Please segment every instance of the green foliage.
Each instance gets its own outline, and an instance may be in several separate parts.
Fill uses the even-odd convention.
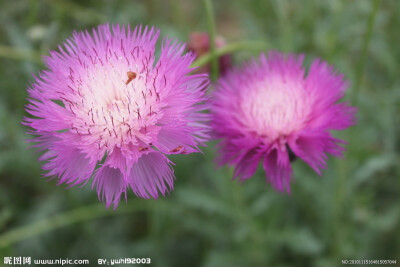
[[[101,23],[151,24],[160,27],[163,34],[186,41],[190,31],[207,31],[207,18],[202,1],[171,0],[167,1],[120,1],[16,0],[1,2],[0,20],[0,261],[3,256],[30,256],[34,258],[87,258],[96,263],[98,258],[150,257],[154,266],[338,266],[345,259],[400,259],[400,82],[398,76],[400,65],[400,1],[351,1],[302,1],[228,0],[214,1],[216,31],[234,45],[229,48],[238,64],[265,48],[306,53],[307,63],[316,56],[325,59],[346,75],[352,86],[347,98],[356,102],[359,110],[357,126],[336,134],[349,142],[344,159],[329,158],[328,167],[321,178],[300,160],[294,163],[294,181],[291,195],[277,193],[266,183],[263,170],[242,184],[231,180],[232,171],[229,167],[217,168],[214,163],[215,142],[210,142],[203,155],[174,156],[176,180],[174,191],[164,199],[144,201],[129,193],[127,203],[122,202],[116,211],[105,210],[88,184],[82,188],[66,189],[42,178],[38,154],[27,149],[25,129],[20,123],[25,114],[26,88],[43,66],[39,57],[56,48],[72,31],[91,27]]]

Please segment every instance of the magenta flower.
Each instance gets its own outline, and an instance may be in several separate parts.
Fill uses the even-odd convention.
[[[341,145],[346,142],[335,138],[331,135],[330,130],[343,130],[354,123],[355,108],[348,106],[345,102],[337,103],[344,95],[347,85],[342,76],[334,72],[332,67],[317,59],[313,61],[307,76],[302,66],[303,56],[290,55],[286,56],[276,52],[270,52],[267,59],[265,55],[261,55],[258,62],[254,60],[240,69],[232,70],[224,77],[219,80],[213,96],[212,115],[212,124],[216,138],[222,139],[219,145],[221,155],[219,159],[220,164],[230,164],[235,166],[234,177],[243,180],[250,178],[256,170],[260,160],[266,172],[267,180],[277,190],[289,192],[292,173],[290,162],[297,156],[308,164],[321,176],[321,169],[326,167],[327,153],[339,157],[344,149]]]
[[[199,145],[203,145],[208,137],[205,122],[208,116],[202,112],[206,107],[204,89],[208,84],[207,74],[188,75],[193,70],[190,66],[195,56],[191,54],[183,55],[184,45],[166,40],[162,43],[161,52],[156,61],[155,48],[160,33],[157,29],[138,26],[131,32],[130,27],[102,25],[93,31],[91,36],[87,31],[74,33],[57,52],[52,51],[45,60],[48,70],[42,72],[28,91],[30,104],[27,105],[27,110],[34,118],[25,118],[25,124],[32,128],[31,134],[38,135],[32,140],[44,153],[39,159],[47,161],[42,168],[49,171],[46,176],[57,177],[60,184],[65,183],[71,186],[85,183],[93,177],[92,187],[96,188],[100,199],[105,200],[106,206],[118,205],[121,195],[130,187],[139,198],[156,198],[173,189],[174,175],[166,154],[186,154],[199,151]]]

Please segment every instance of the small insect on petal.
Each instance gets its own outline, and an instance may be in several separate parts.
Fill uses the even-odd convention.
[[[183,146],[179,146],[170,151],[171,152],[175,153],[181,151],[183,148]]]
[[[147,151],[148,149],[148,147],[139,147],[139,151],[142,152],[143,151]]]
[[[135,72],[129,71],[127,72],[128,80],[126,81],[126,85],[128,85],[131,81],[137,77],[137,74]]]

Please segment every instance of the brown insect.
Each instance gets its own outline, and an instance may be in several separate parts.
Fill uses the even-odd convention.
[[[179,146],[170,151],[170,152],[174,152],[173,153],[181,151],[183,148],[183,146]]]
[[[146,151],[149,149],[146,147],[139,147],[139,151],[142,152],[142,151]]]
[[[127,72],[128,80],[126,81],[126,85],[128,85],[131,81],[137,77],[137,74],[135,72],[129,71]]]

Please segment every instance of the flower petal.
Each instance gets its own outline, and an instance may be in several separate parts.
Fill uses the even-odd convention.
[[[312,112],[309,116],[308,125],[313,128],[327,129],[342,130],[347,128],[355,123],[355,118],[356,108],[349,106],[348,102],[337,103],[344,95],[345,92],[348,87],[348,83],[344,79],[343,75],[335,73],[334,68],[316,58],[312,63],[306,80],[305,88],[313,100]]]
[[[158,198],[158,191],[163,195],[168,191],[172,190],[173,186],[174,176],[173,171],[169,165],[170,161],[162,154],[158,152],[153,152],[148,154],[142,155],[136,163],[132,167],[130,174],[128,178],[129,183],[132,189],[136,195],[142,198]]]
[[[65,183],[72,186],[86,182],[91,176],[95,168],[96,162],[92,161],[76,147],[71,145],[63,140],[58,139],[54,139],[55,141],[49,145],[49,149],[46,153],[41,156],[40,160],[47,160],[48,162],[43,165],[43,169],[49,171],[46,176],[56,176],[59,178],[58,185]]]
[[[308,164],[321,176],[321,169],[326,168],[327,153],[336,156],[341,156],[344,149],[337,143],[345,143],[344,141],[337,139],[333,138],[330,133],[324,132],[315,131],[313,132],[305,132],[299,135],[297,139],[288,143],[290,147],[296,156],[300,158]]]
[[[264,158],[263,166],[266,172],[267,179],[272,185],[276,190],[290,192],[290,182],[292,171],[290,163],[289,158],[288,152],[281,150],[274,146]]]
[[[236,165],[234,172],[234,179],[237,178],[241,180],[245,180],[249,178],[254,174],[257,169],[260,159],[262,156],[263,151],[258,147],[256,147],[249,150],[244,154]]]
[[[123,175],[119,169],[105,165],[103,165],[96,173],[92,185],[92,190],[95,186],[100,201],[105,201],[107,209],[112,203],[114,206],[114,210],[118,206],[122,193],[125,193],[126,197],[126,188],[127,186],[125,181]]]
[[[163,127],[160,131],[158,136],[157,145],[156,143],[157,148],[161,150],[163,153],[170,154],[186,154],[195,152],[199,152],[193,137],[188,133],[183,131],[184,127],[176,128],[172,128]],[[195,145],[194,149],[191,145]]]

